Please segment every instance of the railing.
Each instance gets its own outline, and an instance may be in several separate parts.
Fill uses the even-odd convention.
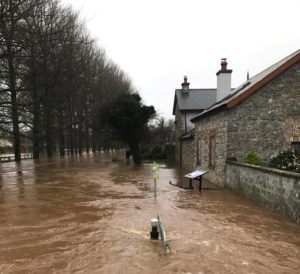
[[[7,155],[0,155],[0,162],[8,162],[15,161],[15,156],[13,154],[9,154]],[[27,154],[21,154],[21,158],[22,160],[27,159],[32,159],[33,157],[34,156],[30,153],[25,153]]]
[[[162,221],[159,215],[159,213],[157,217],[158,223],[158,227],[161,240],[164,250],[165,254],[170,252],[171,251],[170,248],[169,244],[167,242],[167,237],[165,229]]]

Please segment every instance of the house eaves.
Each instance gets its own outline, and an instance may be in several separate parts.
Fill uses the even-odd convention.
[[[234,107],[241,102],[261,88],[267,84],[286,70],[300,61],[300,49],[292,54],[281,60],[260,73],[254,76],[238,87],[232,91],[234,92],[222,100],[213,105],[208,109],[204,111],[199,115],[191,119],[191,122],[195,123],[198,120],[225,109],[229,109]]]
[[[191,139],[193,139],[195,134],[195,128],[192,129],[186,133],[181,136],[180,139],[181,141]]]

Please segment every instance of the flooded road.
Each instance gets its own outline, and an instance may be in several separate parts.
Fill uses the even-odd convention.
[[[0,273],[169,273],[300,273],[300,226],[293,223],[229,191],[221,189],[205,190],[201,193],[172,186],[168,182],[177,183],[182,180],[175,169],[163,166],[160,171],[157,197],[155,201],[152,193],[151,164],[144,164],[141,168],[122,162],[112,162],[110,154],[102,154],[94,157],[89,157],[43,160],[38,161],[26,160],[20,164],[8,163],[0,165]],[[165,226],[172,253],[164,255],[160,241],[149,241],[150,221],[159,212]]]

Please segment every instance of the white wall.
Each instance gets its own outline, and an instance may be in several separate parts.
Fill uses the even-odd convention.
[[[231,73],[219,73],[219,74],[217,77],[217,101],[219,101],[226,97],[226,96],[230,94],[231,90]]]

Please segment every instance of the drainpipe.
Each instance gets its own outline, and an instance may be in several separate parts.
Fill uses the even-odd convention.
[[[180,161],[179,166],[182,167],[182,141],[183,140],[179,139],[180,143]]]
[[[184,133],[186,134],[187,132],[187,124],[186,111],[184,117],[185,121],[184,125],[185,129]]]

